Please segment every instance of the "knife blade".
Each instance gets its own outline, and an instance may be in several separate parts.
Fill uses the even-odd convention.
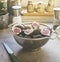
[[[8,45],[4,42],[3,44],[5,48],[9,54],[13,54],[13,52]]]
[[[22,61],[18,61],[20,60],[15,56],[13,52],[8,45],[4,42],[3,45],[4,46],[6,50],[9,55],[12,62],[20,62]]]

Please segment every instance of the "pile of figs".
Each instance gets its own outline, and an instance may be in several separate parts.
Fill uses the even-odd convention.
[[[19,25],[17,25],[13,27],[12,28],[13,33],[18,36],[25,38],[38,38],[47,37],[51,35],[51,30],[47,25],[41,24],[37,22],[34,22],[30,23],[26,23]]]

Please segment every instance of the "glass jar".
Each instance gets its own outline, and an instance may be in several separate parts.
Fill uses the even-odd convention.
[[[53,28],[56,29],[56,27],[60,25],[60,8],[59,7],[55,7],[57,8],[54,8],[54,19],[53,24]]]
[[[59,0],[54,0],[54,5],[53,3],[54,9],[54,15],[53,28],[54,32],[56,33],[58,38],[60,39],[60,4]]]
[[[59,0],[54,0],[53,5],[54,9],[53,7],[54,11],[54,16],[53,27],[54,29],[58,26],[60,25],[60,5]]]
[[[23,22],[21,20],[21,16],[20,12],[21,6],[17,5],[19,6],[15,6],[11,7],[13,8],[13,24],[18,24],[19,25]]]

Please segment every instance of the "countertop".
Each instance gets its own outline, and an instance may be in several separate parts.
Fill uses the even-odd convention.
[[[4,30],[0,30],[0,62],[11,62],[9,57],[7,53],[2,44],[4,42],[6,42],[13,51],[17,57],[21,62],[60,62],[60,40],[56,38],[56,39],[53,40],[51,39],[42,47],[36,50],[31,52],[25,51],[23,51],[21,46],[17,44],[12,34],[12,32],[8,29],[2,29]]]

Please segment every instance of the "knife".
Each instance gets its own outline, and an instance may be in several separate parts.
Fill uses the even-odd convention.
[[[20,62],[16,56],[15,56],[13,52],[8,45],[4,42],[3,45],[4,46],[6,50],[9,55],[12,62]]]

